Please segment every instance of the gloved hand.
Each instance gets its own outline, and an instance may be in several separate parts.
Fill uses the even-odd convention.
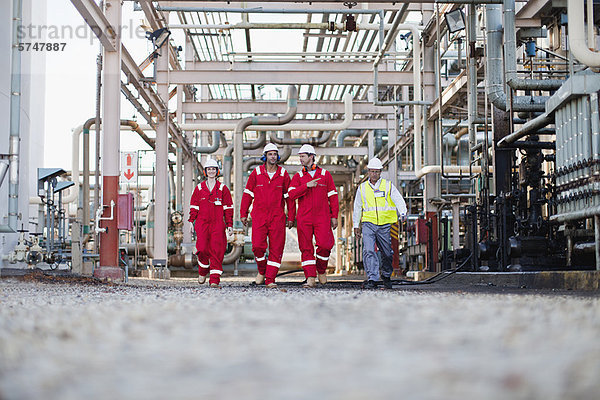
[[[233,234],[233,228],[231,227],[227,227],[227,236],[231,237]]]

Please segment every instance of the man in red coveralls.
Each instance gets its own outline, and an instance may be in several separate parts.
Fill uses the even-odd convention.
[[[199,184],[194,190],[190,202],[190,213],[189,222],[193,223],[197,235],[196,244],[196,253],[199,265],[199,274],[198,283],[203,284],[206,280],[206,276],[210,273],[209,283],[210,287],[219,288],[220,277],[223,271],[222,263],[227,245],[225,230],[231,235],[233,227],[233,204],[230,190],[216,179],[219,172],[218,163],[213,159],[209,159],[205,165],[204,171],[207,179]]]
[[[240,214],[242,223],[247,227],[248,221],[248,210],[251,204],[254,203],[251,215],[252,219],[252,248],[258,268],[258,273],[255,280],[256,285],[264,283],[269,288],[276,288],[275,278],[280,267],[285,243],[285,233],[286,223],[285,204],[287,204],[287,226],[292,228],[295,217],[295,203],[290,199],[287,193],[291,178],[285,169],[277,165],[279,158],[278,150],[276,145],[269,143],[264,147],[263,159],[266,163],[254,169],[249,177],[242,197]],[[269,250],[268,261],[266,254],[267,246]]]
[[[302,265],[306,279],[305,287],[315,287],[317,272],[320,284],[327,283],[326,271],[331,250],[335,243],[332,230],[337,228],[339,207],[337,191],[330,173],[315,164],[316,153],[312,145],[304,144],[298,152],[303,169],[292,178],[288,193],[292,200],[298,200],[297,217],[297,228],[299,245],[302,255]],[[316,241],[316,260],[313,245],[313,234]]]

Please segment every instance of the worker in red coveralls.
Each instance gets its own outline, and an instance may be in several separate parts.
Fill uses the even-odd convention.
[[[295,202],[289,199],[287,192],[290,184],[290,177],[286,170],[277,164],[280,158],[276,144],[269,143],[264,147],[263,158],[264,163],[253,170],[249,177],[242,197],[240,214],[242,223],[246,226],[248,225],[248,209],[253,202],[253,207],[251,215],[252,225],[252,249],[256,260],[258,271],[255,281],[257,285],[264,284],[269,288],[276,288],[275,279],[280,267],[285,243],[286,218],[285,207],[287,203],[287,226],[292,228],[295,217]],[[266,253],[269,248],[268,261]]]
[[[230,237],[233,232],[233,204],[230,190],[216,179],[219,173],[218,163],[213,159],[209,159],[204,166],[206,180],[197,185],[193,192],[190,203],[190,213],[189,222],[194,224],[196,235],[196,253],[198,260],[199,284],[203,284],[206,280],[206,276],[210,274],[209,282],[210,287],[219,288],[220,278],[223,271],[222,263],[227,245],[226,232]]]
[[[326,271],[331,250],[335,243],[332,230],[337,228],[339,207],[338,194],[331,175],[328,171],[319,167],[315,164],[316,153],[312,145],[305,144],[300,148],[298,153],[303,167],[292,179],[288,193],[291,199],[298,201],[297,214],[297,227],[299,246],[301,252],[302,266],[307,280],[303,287],[315,288],[317,273],[320,284],[325,284],[327,280]],[[316,241],[316,258],[313,246],[313,234]]]

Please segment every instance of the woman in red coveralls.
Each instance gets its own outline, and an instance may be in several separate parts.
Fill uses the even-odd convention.
[[[190,213],[189,222],[193,223],[197,237],[196,242],[196,253],[198,260],[199,277],[198,282],[202,285],[206,280],[206,276],[210,274],[209,282],[210,287],[219,288],[220,278],[223,271],[222,263],[227,246],[226,231],[231,235],[233,223],[233,204],[230,190],[216,179],[219,169],[217,162],[213,159],[209,159],[205,165],[204,171],[207,179],[199,184],[195,188],[190,201]]]

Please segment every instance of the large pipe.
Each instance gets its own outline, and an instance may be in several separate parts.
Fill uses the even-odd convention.
[[[363,134],[361,130],[353,129],[349,129],[340,132],[337,137],[337,147],[344,147],[344,141],[346,137],[359,137]]]
[[[590,67],[600,67],[600,52],[590,50],[590,47],[595,47],[591,42],[589,46],[585,37],[584,6],[583,0],[568,0],[567,6],[568,18],[569,46],[574,57],[584,64]],[[588,24],[592,23],[592,18],[588,17]]]
[[[558,79],[521,79],[517,77],[516,42],[515,11],[515,0],[504,0],[504,39],[505,59],[506,79],[507,83],[512,89],[519,90],[536,90],[549,91],[558,89],[565,81]]]
[[[503,33],[505,30],[502,23],[502,10],[500,5],[495,4],[486,6],[487,29],[487,37],[488,41],[487,52],[487,61],[486,65],[488,77],[486,91],[490,102],[499,109],[506,111],[509,109],[507,102],[507,96],[504,90],[503,77],[504,68],[502,59]],[[545,111],[545,101],[549,98],[545,96],[517,96],[513,98],[513,111]],[[505,13],[505,20],[511,20],[510,13],[507,17]],[[513,12],[512,19],[514,26],[514,14]],[[508,46],[505,51],[511,51]]]
[[[394,20],[392,29],[388,32],[386,42],[380,37],[380,52],[373,65],[374,72],[373,95],[373,105],[413,105],[414,109],[413,113],[414,117],[413,127],[414,135],[413,143],[414,147],[414,167],[415,175],[419,178],[426,174],[428,170],[422,171],[422,141],[421,120],[423,111],[421,105],[426,107],[432,103],[422,101],[421,58],[420,32],[417,25],[413,24],[400,24],[402,17],[399,12]],[[395,40],[399,30],[410,30],[412,34],[413,54],[413,76],[414,80],[413,101],[392,101],[380,102],[378,98],[378,65],[384,57],[386,47],[388,49]]]
[[[518,130],[511,134],[506,136],[499,141],[498,144],[499,147],[506,147],[510,144],[523,137],[531,133],[535,133],[539,129],[543,128],[549,124],[554,123],[554,114],[549,115],[547,114],[543,114],[525,123],[519,130]]]
[[[353,103],[352,94],[348,93],[344,96],[344,120],[339,123],[291,123],[277,126],[277,131],[337,131],[345,129],[349,127],[353,120]],[[222,121],[215,123],[184,123],[179,125],[180,129],[184,131],[197,130],[211,130],[234,131],[241,120],[232,120],[226,122]],[[251,125],[246,128],[247,131],[272,131],[274,126],[266,125]],[[282,144],[296,144],[295,142]],[[306,141],[301,142],[306,144]]]
[[[221,141],[220,139],[221,135],[221,131],[213,131],[212,134],[212,146],[194,147],[194,151],[198,153],[207,154],[211,154],[217,151],[219,147]]]
[[[319,145],[327,142],[331,137],[332,131],[320,131],[322,134],[316,137],[304,138],[292,138],[290,137],[278,138],[276,132],[271,132],[270,137],[271,142],[282,145],[299,144],[304,144]],[[283,132],[289,132],[288,130]]]
[[[243,246],[237,245],[235,245],[230,253],[227,253],[224,257],[222,264],[225,265],[231,264],[235,262],[241,255],[243,250]]]

